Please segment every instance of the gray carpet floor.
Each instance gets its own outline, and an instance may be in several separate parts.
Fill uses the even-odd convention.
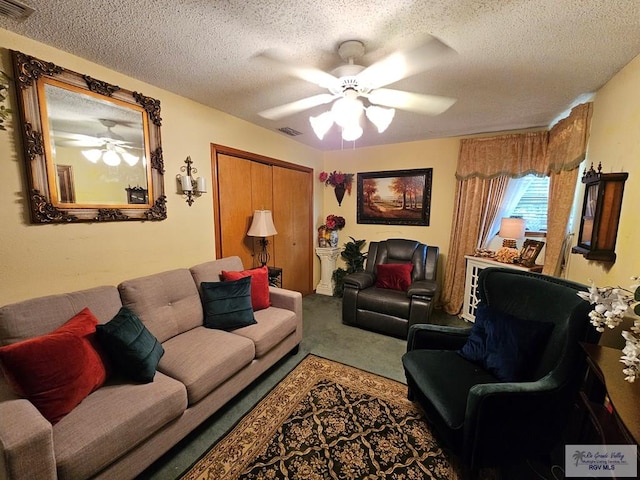
[[[303,298],[303,340],[297,355],[289,355],[262,376],[139,476],[140,480],[168,480],[178,478],[277,384],[309,353],[346,364],[405,383],[405,378],[400,358],[406,350],[406,341],[342,324],[341,319],[341,299],[317,294],[313,294]],[[433,322],[463,326],[465,321],[435,310]]]

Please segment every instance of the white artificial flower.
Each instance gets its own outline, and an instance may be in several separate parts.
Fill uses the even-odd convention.
[[[630,310],[633,316],[634,312],[629,307],[635,303],[634,292],[640,287],[640,283],[631,286],[631,292],[625,289],[609,287],[598,288],[592,280],[587,292],[578,292],[577,295],[594,306],[589,315],[590,322],[598,332],[604,332],[605,328],[615,329],[622,321],[626,313]],[[623,331],[622,335],[626,342],[620,361],[627,367],[623,369],[625,380],[632,383],[640,374],[640,339],[633,334],[640,336],[640,318],[636,318],[630,331]],[[640,276],[634,276],[630,279],[635,282],[640,281]]]
[[[624,355],[622,355],[620,361],[627,367],[623,369],[623,373],[626,375],[625,380],[629,382],[633,383],[638,376],[640,376],[640,340],[628,331],[623,331],[622,335],[626,342],[626,344],[622,351]],[[635,321],[634,324],[639,322]]]

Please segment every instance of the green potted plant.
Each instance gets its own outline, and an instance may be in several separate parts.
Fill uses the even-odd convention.
[[[341,257],[345,262],[347,266],[346,270],[340,267],[335,270],[332,275],[332,278],[334,282],[334,296],[342,297],[344,288],[344,277],[352,273],[359,272],[364,270],[364,263],[367,255],[361,251],[367,240],[356,240],[351,236],[351,241],[344,244],[344,249],[341,253]]]

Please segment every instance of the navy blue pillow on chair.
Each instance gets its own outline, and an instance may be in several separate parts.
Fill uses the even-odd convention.
[[[153,381],[158,363],[164,352],[163,347],[137,316],[126,307],[122,307],[113,319],[105,324],[96,326],[96,335],[99,343],[105,351],[110,361],[119,372],[132,380],[143,383],[149,383]]]
[[[479,305],[476,311],[475,321],[466,343],[458,352],[462,357],[474,363],[483,365],[486,348],[486,333],[485,329],[486,309],[485,305]]]
[[[530,380],[546,342],[554,327],[553,323],[521,319],[493,309],[486,305],[482,304],[477,307],[475,322],[479,326],[474,337],[475,324],[467,342],[458,353],[468,360],[481,365],[499,380],[507,382],[525,381]],[[482,360],[477,359],[482,353]]]
[[[221,282],[202,282],[201,286],[204,314],[204,326],[213,329],[231,330],[257,323],[254,317],[251,299],[251,275],[238,280]]]

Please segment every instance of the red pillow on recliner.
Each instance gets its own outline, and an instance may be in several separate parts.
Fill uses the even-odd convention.
[[[397,290],[406,291],[412,282],[411,277],[413,266],[413,264],[380,264],[376,266],[377,273],[375,287]]]
[[[269,287],[268,269],[267,265],[262,267],[241,271],[222,271],[221,274],[223,281],[234,281],[249,276],[251,277],[251,298],[253,310],[256,311],[268,308],[270,306]]]

